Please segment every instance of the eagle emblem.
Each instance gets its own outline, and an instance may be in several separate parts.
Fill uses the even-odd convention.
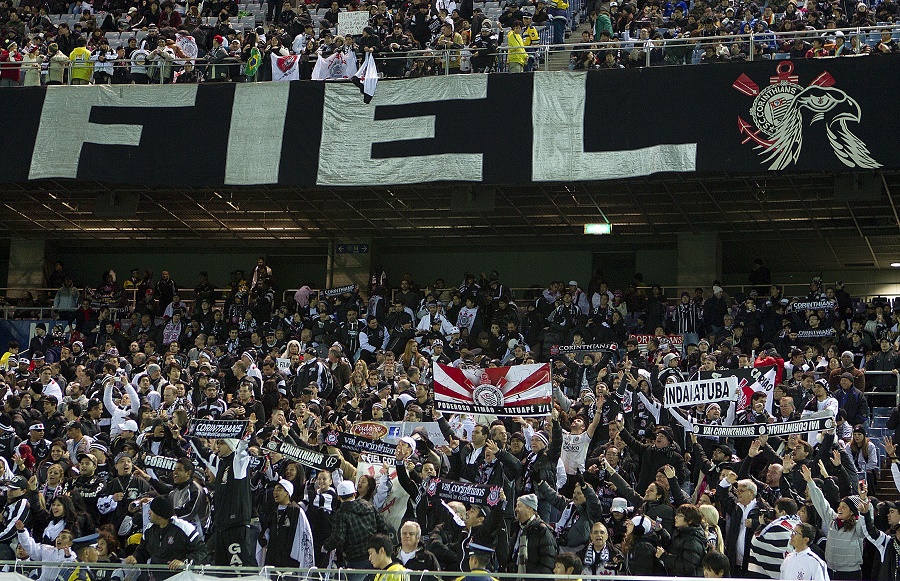
[[[804,126],[819,122],[823,123],[829,143],[838,159],[849,168],[878,168],[882,166],[871,155],[865,143],[851,131],[851,124],[860,124],[861,112],[858,102],[844,91],[834,87],[835,79],[827,72],[823,72],[805,87],[799,84],[799,77],[793,74],[794,65],[789,61],[782,61],[777,67],[775,76],[770,77],[770,85],[762,89],[744,73],[732,85],[737,91],[754,98],[749,111],[752,123],[738,115],[738,128],[743,144],[752,142],[769,170],[781,170],[798,161],[802,149]]]

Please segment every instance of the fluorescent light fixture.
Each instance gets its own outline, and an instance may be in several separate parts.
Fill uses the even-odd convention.
[[[611,234],[612,224],[608,223],[592,223],[584,225],[584,234],[598,235],[602,235]]]
[[[894,262],[890,263],[890,266],[896,268],[900,268],[900,262]]]

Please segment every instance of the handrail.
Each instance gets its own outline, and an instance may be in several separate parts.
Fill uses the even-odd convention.
[[[497,52],[491,54],[501,60],[508,57],[511,51],[525,49],[531,56],[539,49],[546,71],[549,67],[550,52],[565,51],[572,53],[622,49],[635,50],[650,49],[645,52],[645,66],[652,66],[651,59],[652,51],[683,47],[697,47],[707,44],[720,45],[724,43],[749,43],[750,47],[746,59],[752,62],[755,58],[754,45],[761,43],[777,45],[798,38],[805,39],[833,35],[838,32],[844,33],[848,43],[856,36],[883,31],[900,32],[900,24],[878,24],[872,26],[822,30],[802,30],[783,32],[748,33],[718,36],[678,36],[667,39],[644,39],[627,37],[606,42],[595,40],[586,42],[591,46],[583,47],[581,42],[570,44],[550,44],[542,43],[521,47],[498,46]],[[461,58],[463,51],[469,52],[475,48],[471,44],[457,49],[415,49],[398,53],[377,53],[376,61],[407,60],[414,58],[435,58],[443,64],[444,74],[449,74],[452,57]],[[164,66],[179,67],[189,62],[197,66],[243,67],[247,64],[239,59],[230,58],[220,63],[212,63],[206,58],[177,57],[172,61],[148,60],[146,67]],[[44,65],[47,60],[37,61],[3,62],[3,68],[38,69],[41,76],[45,74]],[[98,61],[91,61],[83,63],[69,61],[57,64],[68,70],[76,68],[93,68]],[[133,66],[131,59],[111,59],[102,62],[111,63],[115,69],[120,62],[126,66]],[[498,41],[502,44],[508,29],[500,28],[498,32]],[[259,75],[255,74],[249,79],[254,82],[259,80]],[[861,40],[860,47],[866,46],[871,51],[871,46]],[[166,79],[160,74],[159,83],[163,84]],[[776,54],[788,54],[779,50]],[[649,26],[650,31],[658,27]],[[71,85],[71,73],[68,78]],[[838,58],[831,56],[822,58]]]
[[[262,566],[251,567],[245,566],[219,566],[188,563],[182,570],[215,576],[217,573],[224,577],[233,578],[237,575],[270,577],[273,573],[277,579],[287,574],[295,578],[310,579],[332,579],[344,581],[351,575],[370,575],[385,574],[383,569],[327,568],[329,569]],[[23,568],[46,566],[58,569],[71,569],[81,564],[97,570],[118,569],[125,571],[169,571],[168,564],[135,564],[95,562],[83,564],[79,562],[39,561],[17,561],[0,561],[0,567],[7,566],[13,571]],[[552,575],[557,579],[575,580],[608,581],[624,580],[671,581],[671,577],[612,575],[594,576],[577,574],[570,575]],[[434,576],[448,581],[472,574],[467,572],[453,571],[415,571],[409,570],[409,581],[417,581],[420,575]],[[500,579],[532,579],[546,581],[548,574],[526,573],[491,572],[490,576]],[[703,578],[679,577],[688,581],[703,581]]]

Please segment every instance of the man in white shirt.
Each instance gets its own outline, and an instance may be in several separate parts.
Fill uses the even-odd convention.
[[[593,419],[588,425],[585,416],[581,415],[575,416],[570,425],[571,432],[563,431],[563,442],[561,456],[561,460],[564,466],[566,474],[570,476],[575,475],[579,470],[583,472],[585,468],[585,463],[589,445],[602,418],[602,407],[605,402],[605,397],[601,395],[596,403],[593,413]],[[558,421],[558,412],[555,408],[552,413],[554,423]]]
[[[830,581],[825,562],[809,549],[809,544],[815,539],[815,530],[810,524],[802,523],[795,527],[791,535],[789,543],[795,552],[788,554],[781,566],[781,580],[822,581]]]

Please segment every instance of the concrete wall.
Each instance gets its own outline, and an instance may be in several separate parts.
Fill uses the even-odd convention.
[[[385,268],[391,284],[396,284],[405,272],[410,272],[417,283],[421,285],[431,284],[438,278],[443,278],[448,287],[459,286],[466,271],[474,272],[477,277],[482,272],[487,273],[491,270],[497,270],[502,282],[512,288],[527,287],[535,284],[545,286],[550,280],[576,280],[585,289],[591,277],[592,250],[475,252],[432,252],[421,250],[408,252],[375,253],[372,266]]]
[[[251,252],[246,250],[238,251],[216,250],[185,252],[169,249],[152,249],[109,252],[101,249],[56,249],[49,258],[65,261],[67,271],[73,273],[80,284],[97,285],[103,272],[111,267],[116,273],[120,282],[128,278],[132,268],[152,270],[157,281],[163,268],[169,271],[173,279],[183,288],[193,288],[198,283],[198,273],[206,270],[209,274],[211,283],[220,288],[228,286],[231,270],[242,269],[249,275],[259,255],[268,256],[279,288],[294,288],[313,281],[317,286],[325,284],[326,266],[326,251],[309,251],[293,255],[287,250],[280,254],[270,253],[263,250]]]

